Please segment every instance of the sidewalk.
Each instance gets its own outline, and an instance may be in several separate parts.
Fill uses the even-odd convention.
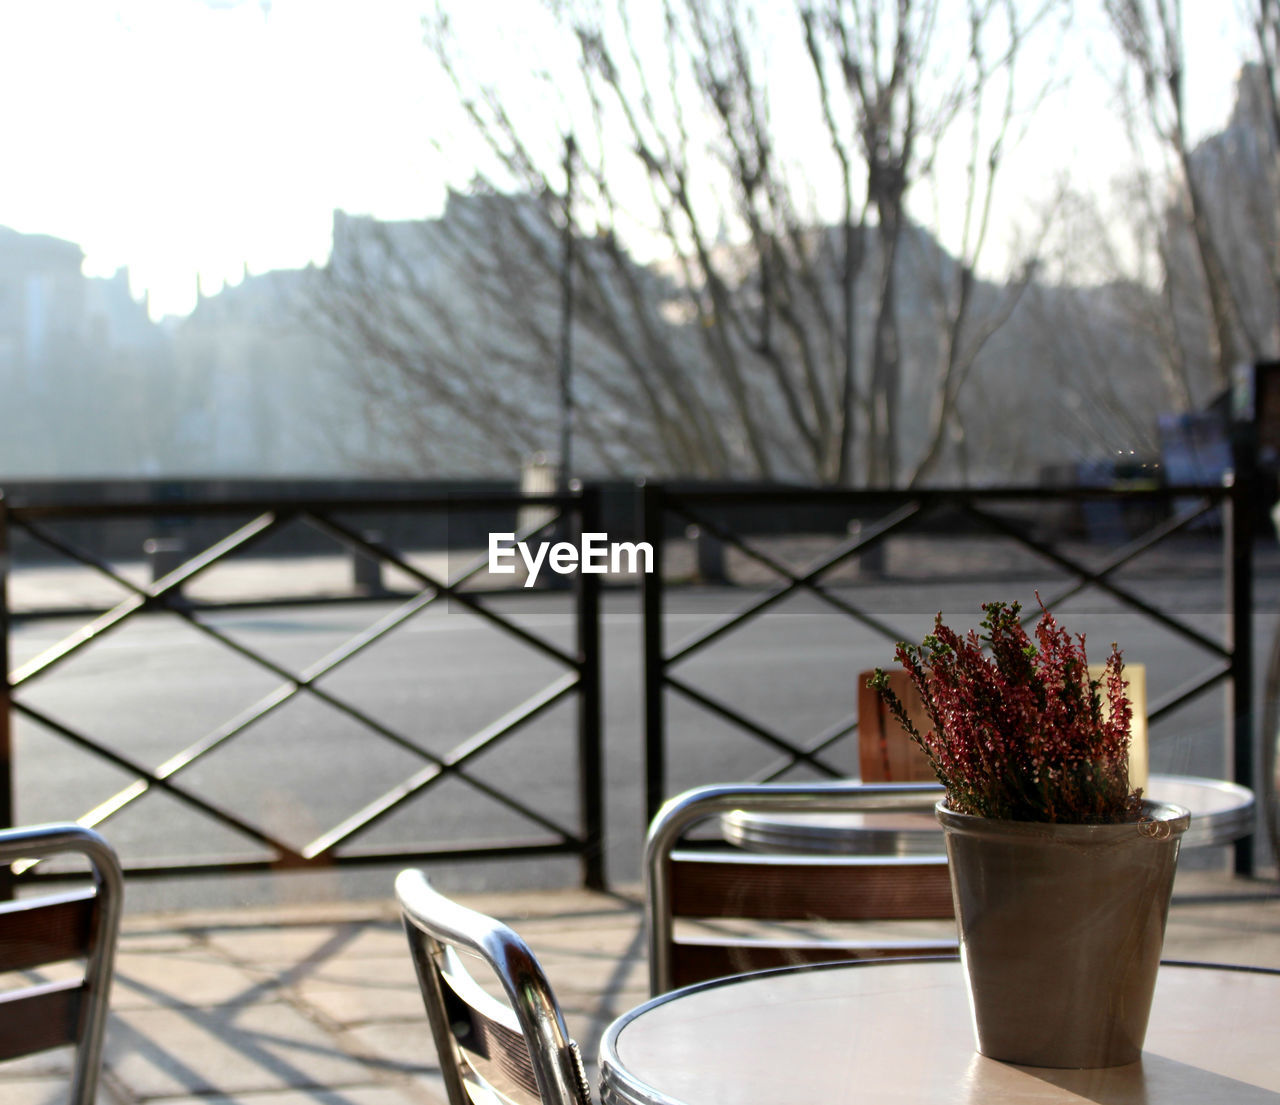
[[[856,562],[844,563],[822,575],[826,584],[943,582],[1052,578],[1057,570],[1040,557],[1001,537],[909,535],[892,538],[885,544],[881,567],[868,577]],[[352,555],[340,554],[270,558],[245,555],[231,557],[197,576],[183,591],[193,601],[208,603],[316,601],[378,597],[356,586]],[[10,573],[8,602],[12,611],[23,615],[65,613],[71,615],[107,608],[130,596],[128,591],[92,569],[69,562],[28,565],[18,563]],[[1143,577],[1215,577],[1222,572],[1224,551],[1220,536],[1193,535],[1154,546],[1134,562]],[[803,571],[834,548],[837,538],[830,536],[751,537],[748,544],[794,570]],[[448,580],[484,559],[485,549],[404,553],[407,563],[439,580]],[[725,550],[725,578],[742,587],[773,586],[780,577],[732,546]],[[689,540],[673,539],[665,545],[664,576],[672,583],[696,579],[696,550]],[[1256,580],[1280,575],[1280,545],[1261,539],[1254,546],[1253,564]],[[467,586],[476,590],[523,591],[524,567],[513,576],[492,576],[482,568]],[[1059,550],[1095,567],[1116,547],[1077,541],[1064,543]],[[417,590],[416,581],[392,565],[382,567],[382,585],[402,595]],[[137,588],[151,583],[149,564],[141,560],[115,565],[119,574]],[[602,576],[612,584],[637,585],[638,576]]]
[[[386,901],[275,909],[126,917],[118,958],[99,1105],[443,1105],[446,1101],[404,937],[390,897]],[[573,890],[464,896],[464,902],[509,921],[537,952],[592,1069],[600,1035],[611,1019],[647,998],[647,973],[638,892],[633,888],[612,896]],[[1165,957],[1280,967],[1280,889],[1274,881],[1241,881],[1219,871],[1187,871],[1179,876],[1165,947]],[[53,1052],[0,1067],[0,1099],[7,1105],[63,1105],[69,1056]]]
[[[444,1105],[446,1099],[405,938],[389,892],[387,901],[125,917],[117,959],[98,1105]],[[571,1029],[592,1059],[604,1025],[648,996],[637,897],[565,890],[465,896],[465,902],[509,921],[534,946],[557,991]],[[71,1050],[61,1049],[0,1066],[0,1101],[7,1105],[65,1105]]]

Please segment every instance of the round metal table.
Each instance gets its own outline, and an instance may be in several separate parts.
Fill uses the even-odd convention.
[[[1016,1066],[988,1059],[975,1053],[962,968],[958,960],[863,962],[746,975],[673,992],[625,1014],[606,1031],[600,1051],[602,1105],[776,1105],[780,1102],[941,1105],[992,1105],[1103,1102],[1109,1105],[1272,1105],[1280,1099],[1280,1062],[1276,1062],[1275,1017],[1280,1004],[1280,973],[1167,965],[1161,967],[1142,1060],[1124,1066],[1094,1070],[1057,1070]]]
[[[775,814],[735,811],[721,817],[721,829],[726,841],[754,851],[792,851],[837,854],[932,855],[944,852],[942,831],[931,811],[871,813],[787,813]],[[1181,843],[1183,848],[1225,845],[1251,833],[1254,828],[1254,795],[1249,789],[1226,781],[1190,776],[1151,774],[1146,797],[1183,806],[1191,811],[1191,824]]]

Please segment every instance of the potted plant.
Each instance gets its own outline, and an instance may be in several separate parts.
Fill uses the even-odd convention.
[[[1120,652],[1114,645],[1100,679],[1090,679],[1083,635],[1073,639],[1044,607],[1033,639],[1023,630],[1018,603],[993,602],[983,605],[982,631],[961,636],[937,618],[933,632],[918,646],[900,642],[896,651],[933,727],[922,734],[880,669],[872,682],[896,718],[925,752],[946,793],[936,810],[944,832],[978,1051],[993,1058],[1036,1066],[1100,1068],[1135,1061],[1141,1053],[1160,954],[1180,839],[1190,820],[1183,808],[1147,801],[1128,784],[1128,734],[1131,715]]]

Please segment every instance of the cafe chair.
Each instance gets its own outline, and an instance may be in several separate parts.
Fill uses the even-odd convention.
[[[730,846],[718,832],[709,839],[690,839],[689,831],[727,815],[931,810],[941,793],[936,784],[829,783],[720,785],[693,789],[666,802],[648,831],[644,862],[645,900],[651,992],[654,996],[700,981],[774,967],[849,959],[956,955],[958,946],[954,937],[897,938],[867,933],[854,938],[821,932],[817,922],[856,922],[943,919],[954,917],[946,857],[848,854],[757,853]]]
[[[926,755],[892,714],[883,698],[870,684],[878,669],[868,669],[857,676],[859,777],[863,783],[886,782],[937,782],[937,777]],[[902,703],[910,720],[923,733],[932,728],[932,722],[908,672],[900,668],[891,668],[886,673],[889,686]]]
[[[0,1060],[7,1060],[70,1044],[76,1048],[69,1099],[70,1105],[93,1105],[101,1067],[103,1040],[122,903],[123,881],[118,859],[110,845],[95,831],[75,824],[52,824],[0,831],[0,864],[9,865],[21,860],[40,860],[63,855],[79,855],[89,860],[93,886],[0,903],[0,974],[31,972],[68,961],[85,960],[84,976],[65,980],[24,983],[0,992]]]
[[[924,752],[890,711],[884,699],[870,683],[878,668],[861,671],[857,677],[859,778],[865,783],[936,781],[936,775]],[[1125,663],[1124,673],[1131,710],[1129,765],[1131,784],[1146,788],[1148,780],[1148,723],[1145,664]],[[889,687],[897,696],[913,725],[922,733],[932,728],[933,723],[909,673],[903,668],[890,668],[886,672]],[[1093,664],[1088,667],[1089,678],[1099,680],[1104,677],[1105,665]]]
[[[395,887],[410,948],[451,1105],[592,1105],[591,1091],[577,1044],[569,1037],[559,1005],[539,963],[523,940],[505,924],[457,903],[435,890],[421,871],[409,869],[398,874]],[[459,953],[474,955],[488,966],[501,984],[506,1004],[484,991],[465,966]]]

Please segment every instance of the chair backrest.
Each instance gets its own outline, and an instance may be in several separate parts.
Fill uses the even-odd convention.
[[[777,966],[871,957],[954,955],[958,946],[952,936],[918,939],[840,938],[797,931],[740,932],[723,923],[729,918],[755,922],[844,922],[950,918],[954,916],[945,856],[758,854],[713,844],[685,842],[685,833],[699,823],[734,812],[767,814],[864,813],[875,811],[931,810],[940,793],[936,784],[813,783],[711,786],[692,790],[667,802],[654,819],[647,837],[644,874],[651,991],[654,995],[698,981]],[[694,921],[705,922],[692,933],[678,931]]]
[[[935,775],[926,755],[892,714],[878,692],[868,684],[875,672],[873,668],[858,674],[858,737],[859,777],[864,783],[934,781]],[[1131,712],[1129,758],[1130,786],[1145,788],[1148,782],[1148,727],[1145,664],[1125,663],[1124,673]],[[909,718],[922,734],[934,727],[908,671],[899,668],[887,670],[889,685],[903,705]],[[1099,680],[1104,676],[1105,666],[1089,665],[1089,679]],[[1108,709],[1105,694],[1102,701],[1104,712]]]
[[[95,831],[73,824],[53,824],[0,831],[0,865],[73,853],[86,856],[92,866],[93,887],[0,903],[0,973],[27,971],[68,960],[86,960],[83,978],[21,986],[0,993],[0,1061],[66,1045],[77,1046],[69,1100],[72,1105],[92,1105],[98,1080],[123,893],[123,881],[118,860],[111,846]]]
[[[907,731],[890,711],[880,694],[868,684],[875,673],[873,669],[860,672],[857,679],[858,695],[858,735],[859,775],[862,782],[936,782],[936,776],[926,754],[912,739]],[[932,728],[932,723],[908,672],[901,668],[887,671],[890,687],[903,704],[912,722],[922,734]]]
[[[475,1100],[493,1100],[521,1105],[591,1105],[591,1094],[577,1046],[569,1037],[558,1003],[541,967],[527,945],[505,924],[455,902],[435,890],[421,871],[410,869],[400,873],[395,884],[405,929],[451,1105],[472,1105]],[[498,979],[508,1002],[504,1003],[487,993],[465,967],[459,952],[477,955]]]

